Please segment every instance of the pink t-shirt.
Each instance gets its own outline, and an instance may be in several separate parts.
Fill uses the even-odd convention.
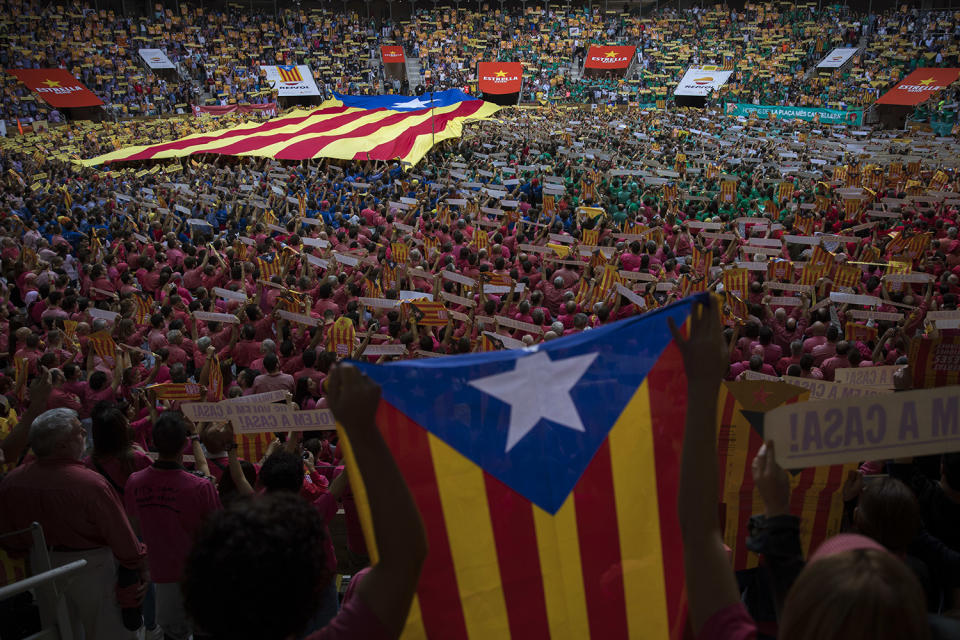
[[[143,540],[147,544],[149,569],[154,582],[161,583],[179,582],[186,558],[191,548],[195,534],[203,519],[208,513],[222,507],[214,482],[194,474],[173,463],[158,461],[154,465],[133,474],[128,479],[124,496],[125,507],[130,515],[139,519]]]
[[[719,610],[710,617],[697,637],[697,640],[754,640],[757,636],[757,626],[742,603],[736,603]]]
[[[363,601],[360,597],[355,596],[346,601],[338,614],[323,628],[307,637],[306,640],[345,640],[354,639],[375,640],[392,638],[377,617]]]

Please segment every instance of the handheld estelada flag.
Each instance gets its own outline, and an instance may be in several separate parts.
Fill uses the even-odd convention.
[[[678,349],[673,345],[667,319],[683,325],[704,293],[650,313],[529,348],[381,364],[355,363],[383,388],[376,421],[415,499],[426,528],[429,550],[403,638],[680,638],[684,632],[686,604],[679,525],[676,511],[678,467],[686,405],[685,373]],[[341,430],[341,444],[371,555],[377,557],[362,478],[355,470],[349,443]]]

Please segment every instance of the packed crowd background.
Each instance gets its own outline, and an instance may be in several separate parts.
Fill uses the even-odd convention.
[[[431,89],[459,88],[477,94],[476,64],[482,60],[521,61],[524,65],[524,102],[624,104],[651,104],[672,98],[673,88],[689,65],[710,65],[735,69],[730,81],[711,97],[712,101],[844,109],[866,106],[917,66],[956,66],[959,52],[955,41],[960,25],[954,12],[916,10],[861,14],[836,6],[748,4],[745,9],[710,8],[668,9],[641,17],[634,12],[603,12],[600,2],[589,8],[528,7],[527,11],[417,8],[409,20],[376,19],[326,8],[281,8],[276,16],[231,3],[224,12],[181,4],[179,13],[166,8],[144,16],[122,16],[111,10],[4,0],[0,35],[5,42],[0,59],[5,68],[63,67],[104,100],[113,119],[190,112],[190,104],[265,103],[277,98],[259,66],[278,64],[309,64],[322,95],[387,93],[409,90],[406,78],[395,84],[384,76],[378,47],[389,44],[402,44],[408,57],[420,59],[420,83]],[[62,122],[62,113],[49,109],[13,77],[4,74],[2,116],[10,128],[36,120]],[[624,77],[582,77],[583,58],[590,44],[636,45],[639,58]],[[813,68],[833,47],[864,47],[842,74],[816,74]],[[151,71],[138,56],[138,48],[161,48],[178,68],[172,73]]]
[[[722,301],[682,345],[693,397],[715,397],[719,381],[788,376],[833,382],[839,369],[908,364],[911,339],[959,333],[938,319],[955,312],[960,291],[960,147],[955,136],[727,116],[722,100],[770,104],[865,105],[915,66],[956,64],[955,15],[905,12],[856,17],[798,6],[792,12],[695,10],[638,18],[574,12],[553,15],[418,11],[413,21],[391,25],[328,12],[285,12],[280,20],[243,11],[163,13],[140,20],[5,2],[4,66],[65,65],[110,104],[129,115],[167,114],[205,94],[230,102],[268,100],[258,64],[310,63],[326,92],[380,93],[377,46],[399,41],[440,86],[468,86],[477,59],[522,60],[546,105],[504,110],[436,147],[418,164],[200,156],[158,163],[85,167],[79,161],[128,145],[164,141],[237,123],[239,115],[73,122],[3,140],[0,150],[0,465],[0,534],[41,522],[54,563],[86,558],[93,568],[66,589],[73,621],[90,638],[133,637],[124,627],[180,639],[201,631],[212,637],[395,637],[402,627],[426,548],[416,509],[373,423],[378,389],[342,360],[392,361],[531,346],[649,312],[695,292],[712,291]],[[775,583],[740,599],[728,565],[715,561],[715,410],[705,403],[689,413],[680,512],[688,556],[691,622],[701,637],[746,638],[757,631],[779,637],[954,637],[960,567],[958,459],[867,461],[844,488],[850,533],[814,580],[796,551],[797,520],[782,503],[783,471],[766,448],[753,468],[766,508],[768,538],[754,537],[756,549],[775,561]],[[368,489],[380,562],[370,570],[368,554],[335,432],[239,434],[227,424],[191,423],[178,410],[185,401],[235,399],[279,392],[299,409],[330,408],[349,434]],[[739,76],[705,109],[557,105],[590,101],[588,80],[570,80],[569,67],[591,42],[638,43],[642,67],[624,81],[605,79],[604,90],[644,105],[664,95],[688,63],[723,65],[730,50]],[[835,634],[796,630],[830,612],[802,610],[784,595],[793,580],[810,603],[819,592],[872,593],[884,604]],[[805,75],[831,46],[867,44],[851,68],[825,82]],[[137,43],[162,48],[180,67],[179,80],[160,84],[133,62]],[[4,117],[49,120],[50,113],[5,75]],[[3,582],[23,577],[27,539],[4,537]],[[20,600],[0,603],[0,636],[32,628]],[[869,312],[830,293],[874,296],[882,302]],[[152,492],[167,492],[179,515],[159,514]],[[342,508],[347,535],[335,545],[328,529]],[[888,473],[865,491],[862,476]],[[339,595],[335,574],[354,576]],[[912,386],[906,367],[897,388]]]

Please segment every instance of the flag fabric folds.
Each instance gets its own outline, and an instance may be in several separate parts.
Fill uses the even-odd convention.
[[[647,314],[528,348],[375,365],[363,362],[356,364],[383,387],[377,423],[410,488],[425,523],[430,548],[403,638],[679,638],[684,631],[686,605],[676,497],[679,459],[686,405],[686,383],[679,351],[672,342],[667,319],[684,326],[699,295]],[[348,440],[342,437],[347,466],[373,559],[377,553],[361,478],[355,470]]]
[[[172,142],[123,148],[82,162],[83,166],[95,166],[118,161],[137,161],[176,158],[199,154],[211,154],[268,157],[280,160],[301,160],[315,158],[329,158],[351,160],[400,160],[414,165],[437,143],[460,136],[465,122],[489,118],[499,109],[497,105],[474,99],[458,91],[459,97],[438,91],[432,100],[427,95],[419,97],[395,96],[339,96],[309,110],[297,110],[262,123],[248,122],[226,129],[191,135]]]
[[[722,490],[720,510],[725,543],[731,548],[733,567],[738,571],[758,567],[758,556],[748,551],[745,544],[750,517],[761,510],[762,502],[752,477],[751,464],[764,441],[762,432],[763,414],[779,406],[808,400],[809,393],[806,389],[780,382],[748,381],[723,383],[718,401],[718,460]],[[805,558],[828,537],[839,533],[843,512],[842,486],[848,471],[856,469],[856,464],[808,468],[790,476],[791,493],[790,512],[801,517],[801,545]]]

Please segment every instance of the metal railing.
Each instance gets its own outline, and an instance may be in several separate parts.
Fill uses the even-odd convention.
[[[32,541],[30,553],[29,568],[33,575],[0,588],[0,601],[27,591],[34,592],[40,615],[41,630],[23,640],[73,640],[72,626],[68,615],[66,603],[58,591],[56,581],[85,567],[88,561],[81,559],[52,569],[42,528],[38,523],[34,522],[29,528],[0,535],[0,538],[30,534]]]

